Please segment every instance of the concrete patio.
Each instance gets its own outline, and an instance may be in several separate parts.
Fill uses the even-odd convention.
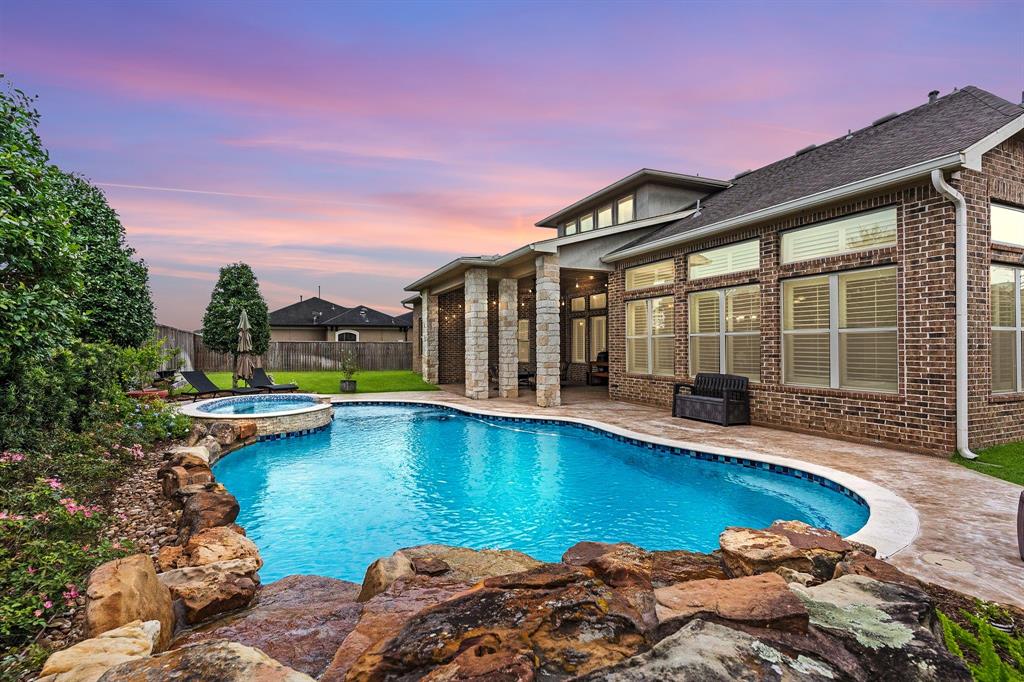
[[[333,396],[336,401],[359,400],[426,400],[494,412],[542,417],[557,416],[584,418],[655,437],[671,439],[681,445],[700,450],[702,445],[744,452],[755,458],[759,455],[786,457],[840,470],[889,489],[915,507],[920,519],[920,531],[911,544],[890,558],[892,563],[919,578],[986,599],[1024,606],[1024,562],[1019,557],[1016,541],[1016,513],[1021,487],[970,470],[941,458],[756,426],[725,427],[672,418],[666,409],[608,400],[606,387],[565,387],[560,407],[539,408],[530,389],[514,399],[492,397],[485,404],[462,396],[462,386],[446,386],[442,392],[411,392]]]

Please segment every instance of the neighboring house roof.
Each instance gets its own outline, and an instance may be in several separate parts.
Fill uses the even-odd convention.
[[[409,311],[409,312],[399,315],[394,318],[400,325],[404,327],[411,328],[413,323],[413,311]]]
[[[767,208],[936,159],[965,150],[1024,114],[1024,106],[1014,104],[974,86],[968,86],[903,113],[880,119],[874,124],[735,178],[732,185],[702,200],[699,213],[670,223],[617,249],[612,254],[620,253]]]
[[[269,318],[271,327],[312,327],[335,326],[401,328],[411,326],[411,321],[406,324],[387,314],[365,306],[345,307],[318,297],[311,297],[271,312]]]

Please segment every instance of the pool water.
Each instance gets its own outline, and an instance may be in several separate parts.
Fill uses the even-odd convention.
[[[262,396],[254,396],[219,399],[201,407],[200,411],[204,413],[241,415],[246,414],[262,414],[273,413],[311,407],[319,402],[315,396],[281,396],[266,395]]]
[[[778,519],[794,519],[849,535],[866,523],[868,508],[840,492],[808,480],[739,465],[711,462],[629,443],[568,424],[495,421],[429,405],[338,405],[332,427],[315,435],[256,443],[218,461],[215,476],[237,497],[242,509],[238,520],[261,551],[265,564],[260,573],[265,582],[301,572],[360,582],[369,563],[400,548],[429,542],[481,548],[513,548],[545,561],[558,561],[566,549],[578,541],[628,541],[647,549],[715,550],[719,534],[727,526],[765,527]]]

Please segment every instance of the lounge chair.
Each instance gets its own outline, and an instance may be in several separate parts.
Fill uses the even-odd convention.
[[[263,368],[254,368],[252,377],[248,382],[251,387],[260,390],[264,390],[269,393],[297,391],[299,387],[295,384],[274,384]]]
[[[260,389],[243,387],[228,389],[221,389],[212,382],[203,371],[182,371],[181,373],[184,378],[196,391],[193,398],[193,402],[204,396],[216,396],[222,393],[229,393],[232,395],[243,395],[259,393]]]

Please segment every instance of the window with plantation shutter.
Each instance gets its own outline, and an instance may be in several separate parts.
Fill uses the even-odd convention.
[[[590,360],[598,360],[598,354],[607,351],[607,317],[602,315],[589,318],[591,326]]]
[[[674,375],[674,313],[673,296],[662,297],[628,302],[626,306],[626,337],[627,373],[663,375],[670,376]]]
[[[806,227],[788,231],[782,234],[782,245],[781,262],[785,264],[847,253],[851,253],[895,245],[897,238],[897,214],[895,206],[883,209],[820,223]]]
[[[687,257],[688,269],[688,280],[694,280],[713,276],[758,269],[759,265],[760,241],[755,239],[714,249],[706,250],[691,254]]]
[[[586,362],[586,318],[577,318],[572,321],[571,344],[571,361],[574,363],[582,363]]]
[[[992,324],[991,355],[992,393],[1003,393],[1024,391],[1021,368],[1022,338],[1022,318],[1024,314],[1024,293],[1021,288],[1024,284],[1024,269],[1002,266],[992,266],[990,273],[990,301]]]
[[[625,290],[632,291],[672,283],[674,275],[674,261],[669,259],[646,265],[630,268],[625,271]]]
[[[529,362],[530,347],[529,338],[529,319],[519,319],[517,322],[517,350],[518,362],[523,363]]]
[[[881,268],[788,280],[783,282],[783,383],[882,392],[895,392],[898,388],[897,289],[897,272],[895,267]]]
[[[760,288],[756,285],[692,293],[689,298],[689,352],[691,377],[701,372],[717,373],[721,372],[745,376],[755,382],[760,380]]]

